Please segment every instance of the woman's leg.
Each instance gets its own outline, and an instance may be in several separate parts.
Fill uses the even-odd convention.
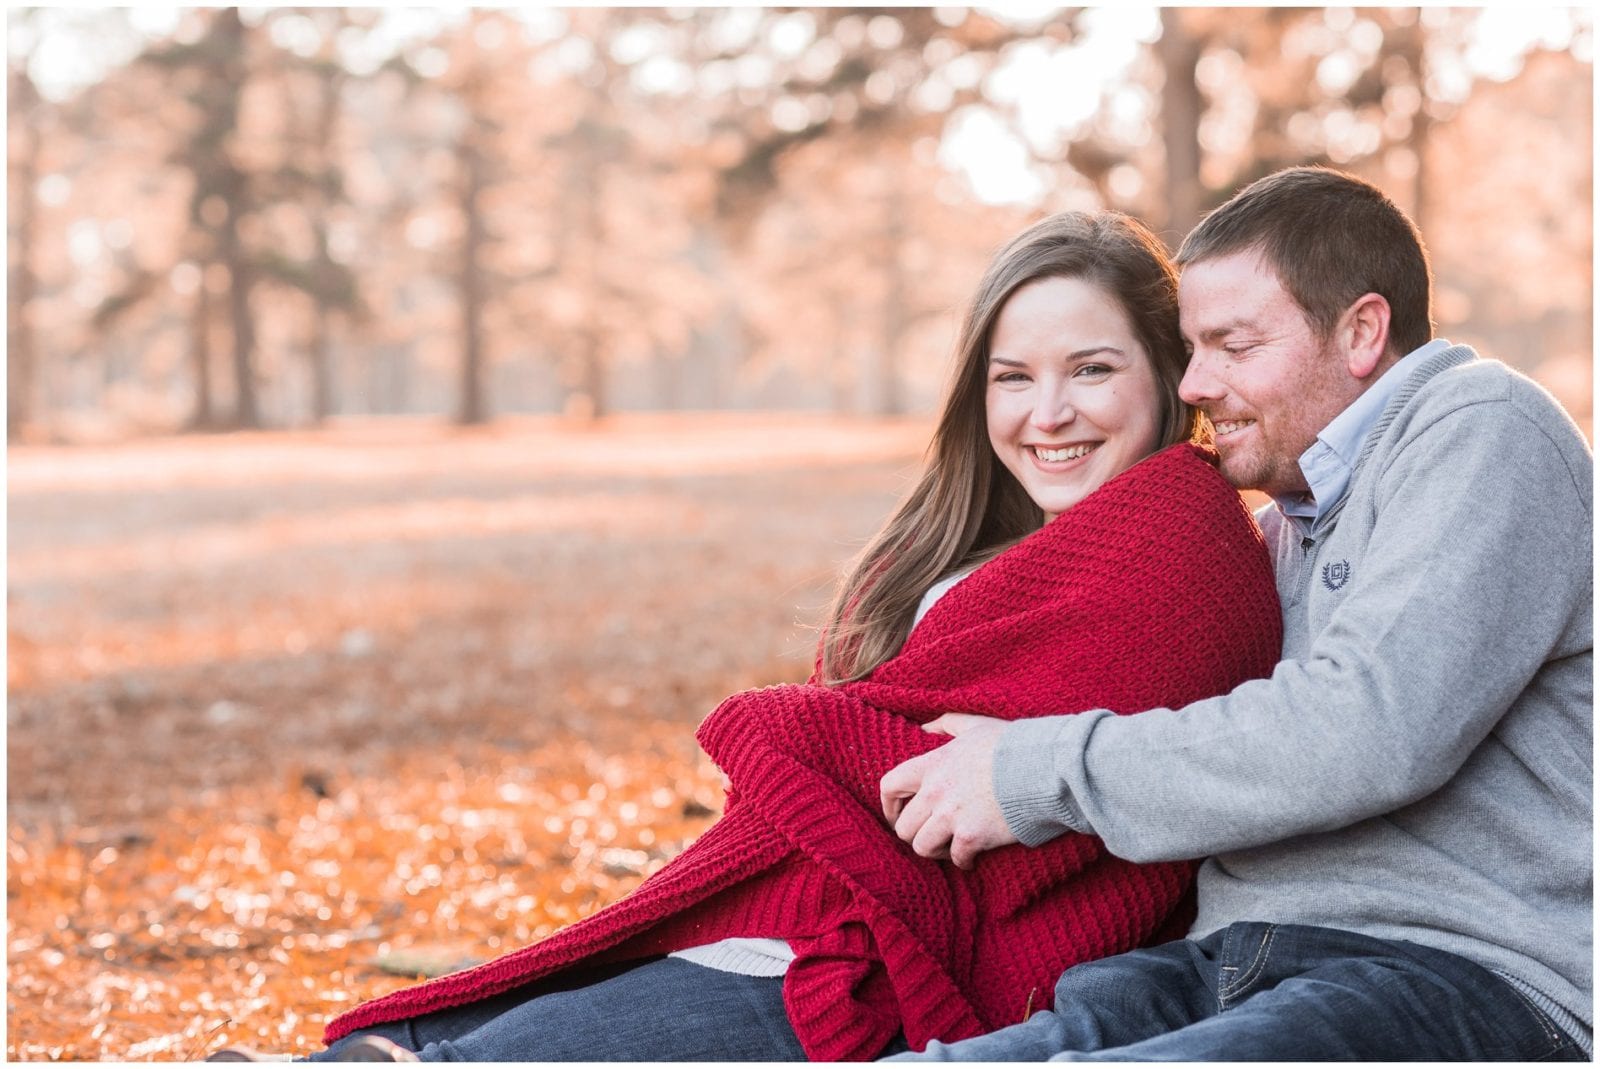
[[[676,958],[658,958],[567,989],[512,992],[474,1005],[357,1033],[381,1035],[417,1052],[424,1061],[805,1061],[805,1055],[787,1019],[782,1000],[782,978],[751,977],[719,971]],[[344,1040],[318,1055],[314,1060],[337,1060]]]
[[[546,988],[537,984],[527,988],[521,988],[459,1006],[406,1019],[374,1025],[350,1033],[323,1050],[310,1055],[306,1060],[314,1062],[340,1062],[345,1060],[345,1052],[353,1043],[365,1036],[379,1036],[409,1050],[421,1050],[426,1044],[468,1034],[544,992]]]

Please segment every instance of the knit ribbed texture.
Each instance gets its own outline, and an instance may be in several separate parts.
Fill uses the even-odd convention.
[[[824,1061],[871,1059],[901,1030],[913,1049],[994,1030],[1047,1005],[1057,976],[1069,965],[1181,935],[1192,912],[1189,862],[1138,866],[1107,855],[1097,838],[1067,834],[1040,848],[1007,847],[984,854],[970,873],[918,857],[884,825],[877,784],[887,770],[946,741],[919,728],[944,712],[963,711],[1010,719],[1102,708],[1123,712],[1184,705],[1269,673],[1278,658],[1282,627],[1272,574],[1260,533],[1206,450],[1182,444],[1154,455],[1108,482],[1062,516],[974,572],[935,604],[899,653],[862,681],[832,688],[813,684],[771,687],[731,696],[703,722],[697,737],[731,782],[725,815],[688,849],[621,901],[531,947],[359,1006],[329,1023],[328,1043],[361,1028],[499,994],[577,964],[627,960],[735,936],[785,937],[797,954],[784,979],[785,1009],[809,1058]]]
[[[785,940],[745,937],[734,937],[699,946],[686,948],[672,952],[671,956],[718,971],[747,976],[773,978],[784,976],[795,955]]]

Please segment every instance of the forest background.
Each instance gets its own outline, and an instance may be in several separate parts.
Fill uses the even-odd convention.
[[[1588,8],[1045,8],[25,9],[8,13],[8,620],[7,1056],[14,1059],[181,1059],[233,1041],[307,1053],[328,1016],[359,999],[536,938],[614,899],[677,853],[721,808],[719,777],[693,746],[691,726],[729,690],[804,677],[830,583],[905,488],[925,444],[962,303],[1001,241],[1046,211],[1111,206],[1144,217],[1171,243],[1238,186],[1283,165],[1324,161],[1373,179],[1419,220],[1434,259],[1439,332],[1533,375],[1592,433],[1592,20]]]

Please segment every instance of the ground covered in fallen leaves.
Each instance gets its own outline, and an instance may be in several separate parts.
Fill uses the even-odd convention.
[[[692,742],[692,727],[727,692],[806,676],[830,583],[908,484],[928,434],[927,424],[751,414],[618,417],[593,428],[525,418],[466,433],[416,421],[356,423],[329,430],[173,438],[108,446],[12,448],[8,461],[8,1060],[187,1060],[231,1042],[300,1054],[319,1049],[324,1021],[356,1002],[536,939],[624,894],[704,830],[721,806],[720,776]]]

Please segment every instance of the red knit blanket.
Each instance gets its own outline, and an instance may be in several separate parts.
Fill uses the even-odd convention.
[[[1180,706],[1268,673],[1278,659],[1282,627],[1270,565],[1260,533],[1207,451],[1186,445],[1166,449],[1109,481],[1066,513],[962,580],[935,604],[898,654],[862,681],[840,686],[786,685],[745,692],[729,698],[703,722],[697,738],[731,781],[726,812],[698,841],[624,899],[538,943],[479,966],[365,1003],[329,1023],[328,1043],[357,1029],[486,998],[570,967],[650,956],[735,935],[785,937],[797,954],[783,981],[786,1010],[809,1058],[830,1061],[872,1058],[901,1030],[913,1049],[994,1030],[1048,1005],[1054,982],[1066,966],[1184,934],[1193,865],[1187,862],[1137,865],[1109,856],[1095,837],[1068,834],[1038,849],[1013,846],[983,854],[972,872],[918,857],[886,827],[879,812],[878,781],[893,766],[947,741],[918,727],[946,711],[972,712],[1008,719],[1107,708],[1120,712]]]

